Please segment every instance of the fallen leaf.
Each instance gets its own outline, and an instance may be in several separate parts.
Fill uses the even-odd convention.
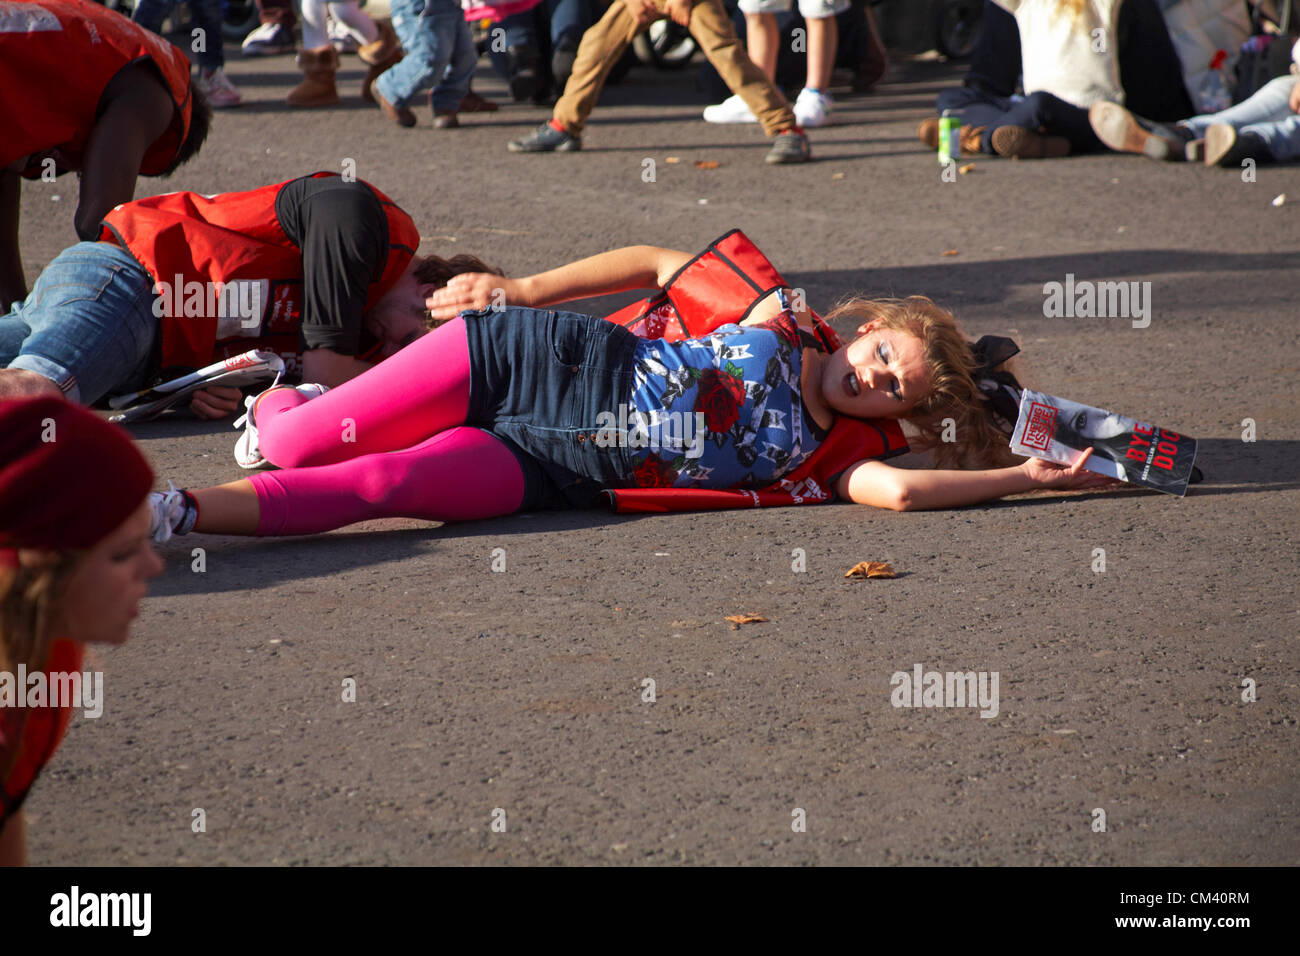
[[[976,169],[976,165],[973,163],[968,163],[958,167],[958,173],[962,175],[968,174]]]
[[[897,578],[896,574],[890,565],[884,562],[864,561],[857,564],[845,574],[845,578]]]
[[[832,175],[832,180],[842,180],[846,175],[842,172],[837,172]]]
[[[695,168],[709,170],[718,168],[721,164],[720,162],[708,160],[700,160],[695,162]]]
[[[679,157],[674,156],[670,156],[665,158],[665,162],[668,164],[676,164],[680,162]]]
[[[725,620],[731,623],[732,630],[738,630],[741,624],[768,622],[767,618],[757,615],[743,614],[725,616]]]
[[[942,256],[954,256],[958,255],[958,250],[954,249],[950,249],[952,250],[947,250],[942,253]]]

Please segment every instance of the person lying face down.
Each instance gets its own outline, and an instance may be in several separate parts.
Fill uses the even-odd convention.
[[[251,349],[269,350],[283,357],[291,373],[331,387],[359,374],[410,337],[428,304],[428,297],[455,271],[492,269],[471,255],[450,259],[418,255],[419,232],[410,216],[372,184],[320,173],[250,190],[208,196],[192,192],[169,193],[119,205],[105,217],[97,241],[80,243],[64,251],[48,266],[19,310],[0,316],[0,400],[50,393],[89,405],[106,396],[137,392],[186,369],[191,371]],[[236,389],[215,387],[196,392],[190,408],[202,418],[219,418],[237,411],[242,396]]]
[[[836,441],[837,429],[875,419],[865,430],[898,430],[890,420],[908,417],[941,464],[980,465],[970,470],[896,468],[872,458],[845,461],[833,476],[833,491],[844,500],[899,510],[958,506],[1035,489],[1110,486],[1110,479],[1036,459],[992,468],[1011,459],[973,380],[974,356],[950,314],[920,296],[898,302],[853,301],[831,318],[858,317],[858,338],[829,354],[815,338],[813,315],[774,298],[737,324],[720,324],[705,335],[673,342],[639,338],[620,325],[590,316],[531,307],[634,288],[663,287],[691,258],[688,254],[645,246],[620,249],[525,279],[462,273],[432,296],[431,318],[442,323],[375,368],[333,390],[278,388],[266,391],[251,405],[245,447],[257,446],[266,463],[282,468],[218,487],[153,495],[157,540],[189,532],[274,535],[317,533],[371,518],[401,516],[451,522],[491,517],[526,509],[594,506],[616,489],[746,490],[777,487]],[[683,410],[704,428],[703,440],[638,442],[610,420],[662,423]],[[934,442],[947,417],[956,424],[957,443]]]

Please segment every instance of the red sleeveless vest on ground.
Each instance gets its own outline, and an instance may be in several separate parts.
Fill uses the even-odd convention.
[[[0,168],[27,154],[60,147],[77,169],[106,86],[124,67],[141,60],[152,60],[167,85],[178,114],[170,129],[148,149],[139,173],[156,176],[171,164],[189,131],[192,105],[189,61],[180,49],[118,13],[86,0],[26,0],[0,3],[0,109],[4,131],[0,144]],[[25,171],[30,177],[42,173],[39,164]]]
[[[722,324],[742,322],[759,302],[775,290],[789,286],[777,270],[740,230],[732,230],[718,239],[675,274],[661,292],[606,317],[645,338],[662,338],[672,341],[705,335]],[[861,460],[890,458],[905,453],[909,448],[896,419],[859,420],[837,415],[827,438],[798,468],[774,484],[761,489],[729,490],[674,488],[637,488],[606,491],[612,509],[618,513],[708,510],[820,503],[834,499],[833,482],[850,466]],[[837,333],[814,314],[814,333],[829,352],[842,346]]]
[[[25,713],[26,717],[18,740],[7,739],[10,721],[0,719],[0,765],[6,764],[14,746],[19,746],[18,758],[0,785],[0,825],[19,808],[42,768],[48,763],[65,734],[72,715],[72,707],[32,707],[21,712],[7,708],[0,709],[0,718]],[[52,643],[48,660],[43,669],[48,674],[82,671],[82,646],[66,640],[57,640]],[[25,701],[26,688],[18,688]]]
[[[127,249],[157,283],[155,309],[161,319],[162,366],[200,367],[220,359],[256,348],[296,357],[299,353],[303,268],[302,252],[284,233],[275,213],[276,196],[289,181],[246,191],[206,196],[191,192],[170,193],[119,205],[105,217],[100,240],[115,241]],[[365,308],[371,308],[405,271],[419,243],[419,233],[410,217],[377,189],[366,182],[385,210],[389,231],[389,252],[381,274],[371,281]],[[260,324],[243,318],[231,304],[253,302],[253,295],[261,306]]]

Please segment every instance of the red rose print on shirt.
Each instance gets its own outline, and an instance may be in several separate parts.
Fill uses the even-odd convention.
[[[645,459],[634,467],[634,477],[639,487],[671,487],[679,474],[667,463],[663,461],[653,454],[649,454]]]
[[[744,399],[745,389],[743,379],[727,370],[705,369],[700,377],[694,411],[704,413],[706,427],[710,432],[719,433],[730,431],[738,419],[740,406]]]

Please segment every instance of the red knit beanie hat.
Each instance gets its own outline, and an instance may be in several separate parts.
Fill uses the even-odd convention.
[[[54,550],[90,548],[114,530],[138,507],[153,485],[153,473],[125,430],[106,421],[85,408],[51,396],[34,399],[0,402],[0,547],[27,547]]]

